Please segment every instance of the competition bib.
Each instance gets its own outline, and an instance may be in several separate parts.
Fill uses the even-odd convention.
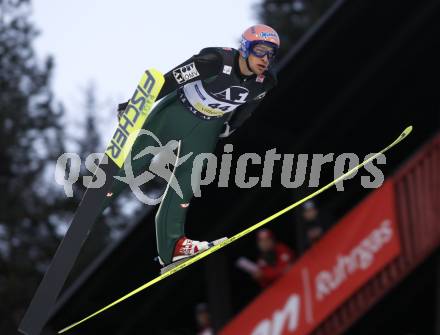
[[[237,107],[246,102],[245,99],[249,93],[247,89],[242,87],[232,87],[220,92],[208,94],[204,88],[201,81],[200,80],[187,84],[183,87],[183,91],[188,102],[194,109],[203,114],[210,117],[219,117],[236,109]],[[233,95],[237,95],[233,101],[228,102]],[[216,95],[226,100],[215,99],[215,95]]]

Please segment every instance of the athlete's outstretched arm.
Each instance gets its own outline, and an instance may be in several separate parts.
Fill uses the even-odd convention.
[[[258,106],[261,101],[252,101],[245,104],[246,105],[239,106],[236,110],[232,112],[228,120],[224,124],[222,132],[219,135],[220,138],[225,138],[229,136],[247,120]]]
[[[203,80],[218,75],[221,71],[223,63],[221,55],[216,50],[216,48],[203,48],[199,54],[193,56],[168,72],[164,75],[165,79],[164,85],[158,97],[160,99],[178,88],[188,83],[198,80]],[[199,74],[189,79],[182,78],[182,71],[186,71],[193,71],[193,74]],[[194,69],[192,69],[192,65],[194,62]]]
[[[174,68],[164,75],[165,81],[160,93],[157,98],[157,100],[167,95],[182,86],[193,81],[206,79],[218,75],[221,71],[223,64],[222,57],[215,48],[203,48],[200,52]],[[128,103],[128,101],[118,105],[118,117],[124,111]]]
[[[227,122],[226,120],[222,133],[218,136],[222,138],[227,137],[244,124],[247,119],[250,118],[253,113],[257,108],[265,96],[267,92],[274,88],[277,84],[277,78],[275,74],[271,72],[267,72],[269,79],[265,83],[265,92],[264,92],[252,100],[243,105],[238,107],[235,111],[232,112]]]
[[[244,105],[237,108],[233,113],[231,117],[228,122],[232,130],[236,130],[244,124],[246,120],[250,118],[259,105],[261,101],[262,100],[252,100]]]

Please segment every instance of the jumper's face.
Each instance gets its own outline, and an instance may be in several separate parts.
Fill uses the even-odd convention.
[[[275,56],[277,50],[272,46],[267,44],[259,43],[253,46],[249,55],[248,61],[251,69],[257,75],[261,74],[268,69],[271,61]]]

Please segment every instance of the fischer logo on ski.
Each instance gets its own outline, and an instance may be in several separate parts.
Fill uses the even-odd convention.
[[[111,142],[106,151],[106,154],[121,168],[127,156],[130,151],[138,132],[141,128],[146,119],[148,112],[151,108],[156,98],[159,91],[155,85],[156,81],[155,77],[150,71],[146,71],[135,91],[125,111],[122,115],[119,121],[118,127],[113,136]]]
[[[154,102],[164,83],[164,76],[156,70],[150,69],[144,73],[132,98],[129,103],[107,148],[106,153],[110,160],[106,164],[101,161],[98,169],[103,171],[107,177],[103,186],[99,188],[88,188],[74,215],[69,228],[59,246],[19,326],[19,331],[24,334],[31,335],[36,335],[40,334],[45,324],[50,317],[65,282],[80,252],[81,248],[96,220],[101,213],[103,204],[106,198],[110,197],[114,178],[122,166],[134,143],[137,133],[142,127],[148,116]]]

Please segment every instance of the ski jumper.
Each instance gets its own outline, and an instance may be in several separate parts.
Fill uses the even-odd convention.
[[[157,99],[164,97],[155,107],[142,128],[155,134],[163,145],[172,140],[180,141],[179,158],[192,153],[186,161],[174,167],[174,177],[182,190],[183,198],[178,195],[172,187],[167,187],[155,219],[157,249],[160,257],[167,264],[171,262],[174,247],[179,238],[184,236],[184,226],[189,204],[193,195],[191,180],[194,158],[200,153],[212,153],[223,129],[228,128],[230,133],[242,125],[246,119],[250,116],[266,93],[277,84],[275,75],[268,71],[261,75],[243,76],[239,68],[239,52],[231,48],[204,48],[199,53],[165,74],[165,83]],[[134,143],[131,154],[133,158],[147,146],[156,146],[157,142],[152,137],[140,136]],[[131,162],[134,175],[138,175],[148,169],[153,155],[147,155]],[[127,185],[123,182],[115,180],[112,192],[116,195]],[[118,175],[125,176],[123,167]],[[202,170],[202,166],[193,168]]]

